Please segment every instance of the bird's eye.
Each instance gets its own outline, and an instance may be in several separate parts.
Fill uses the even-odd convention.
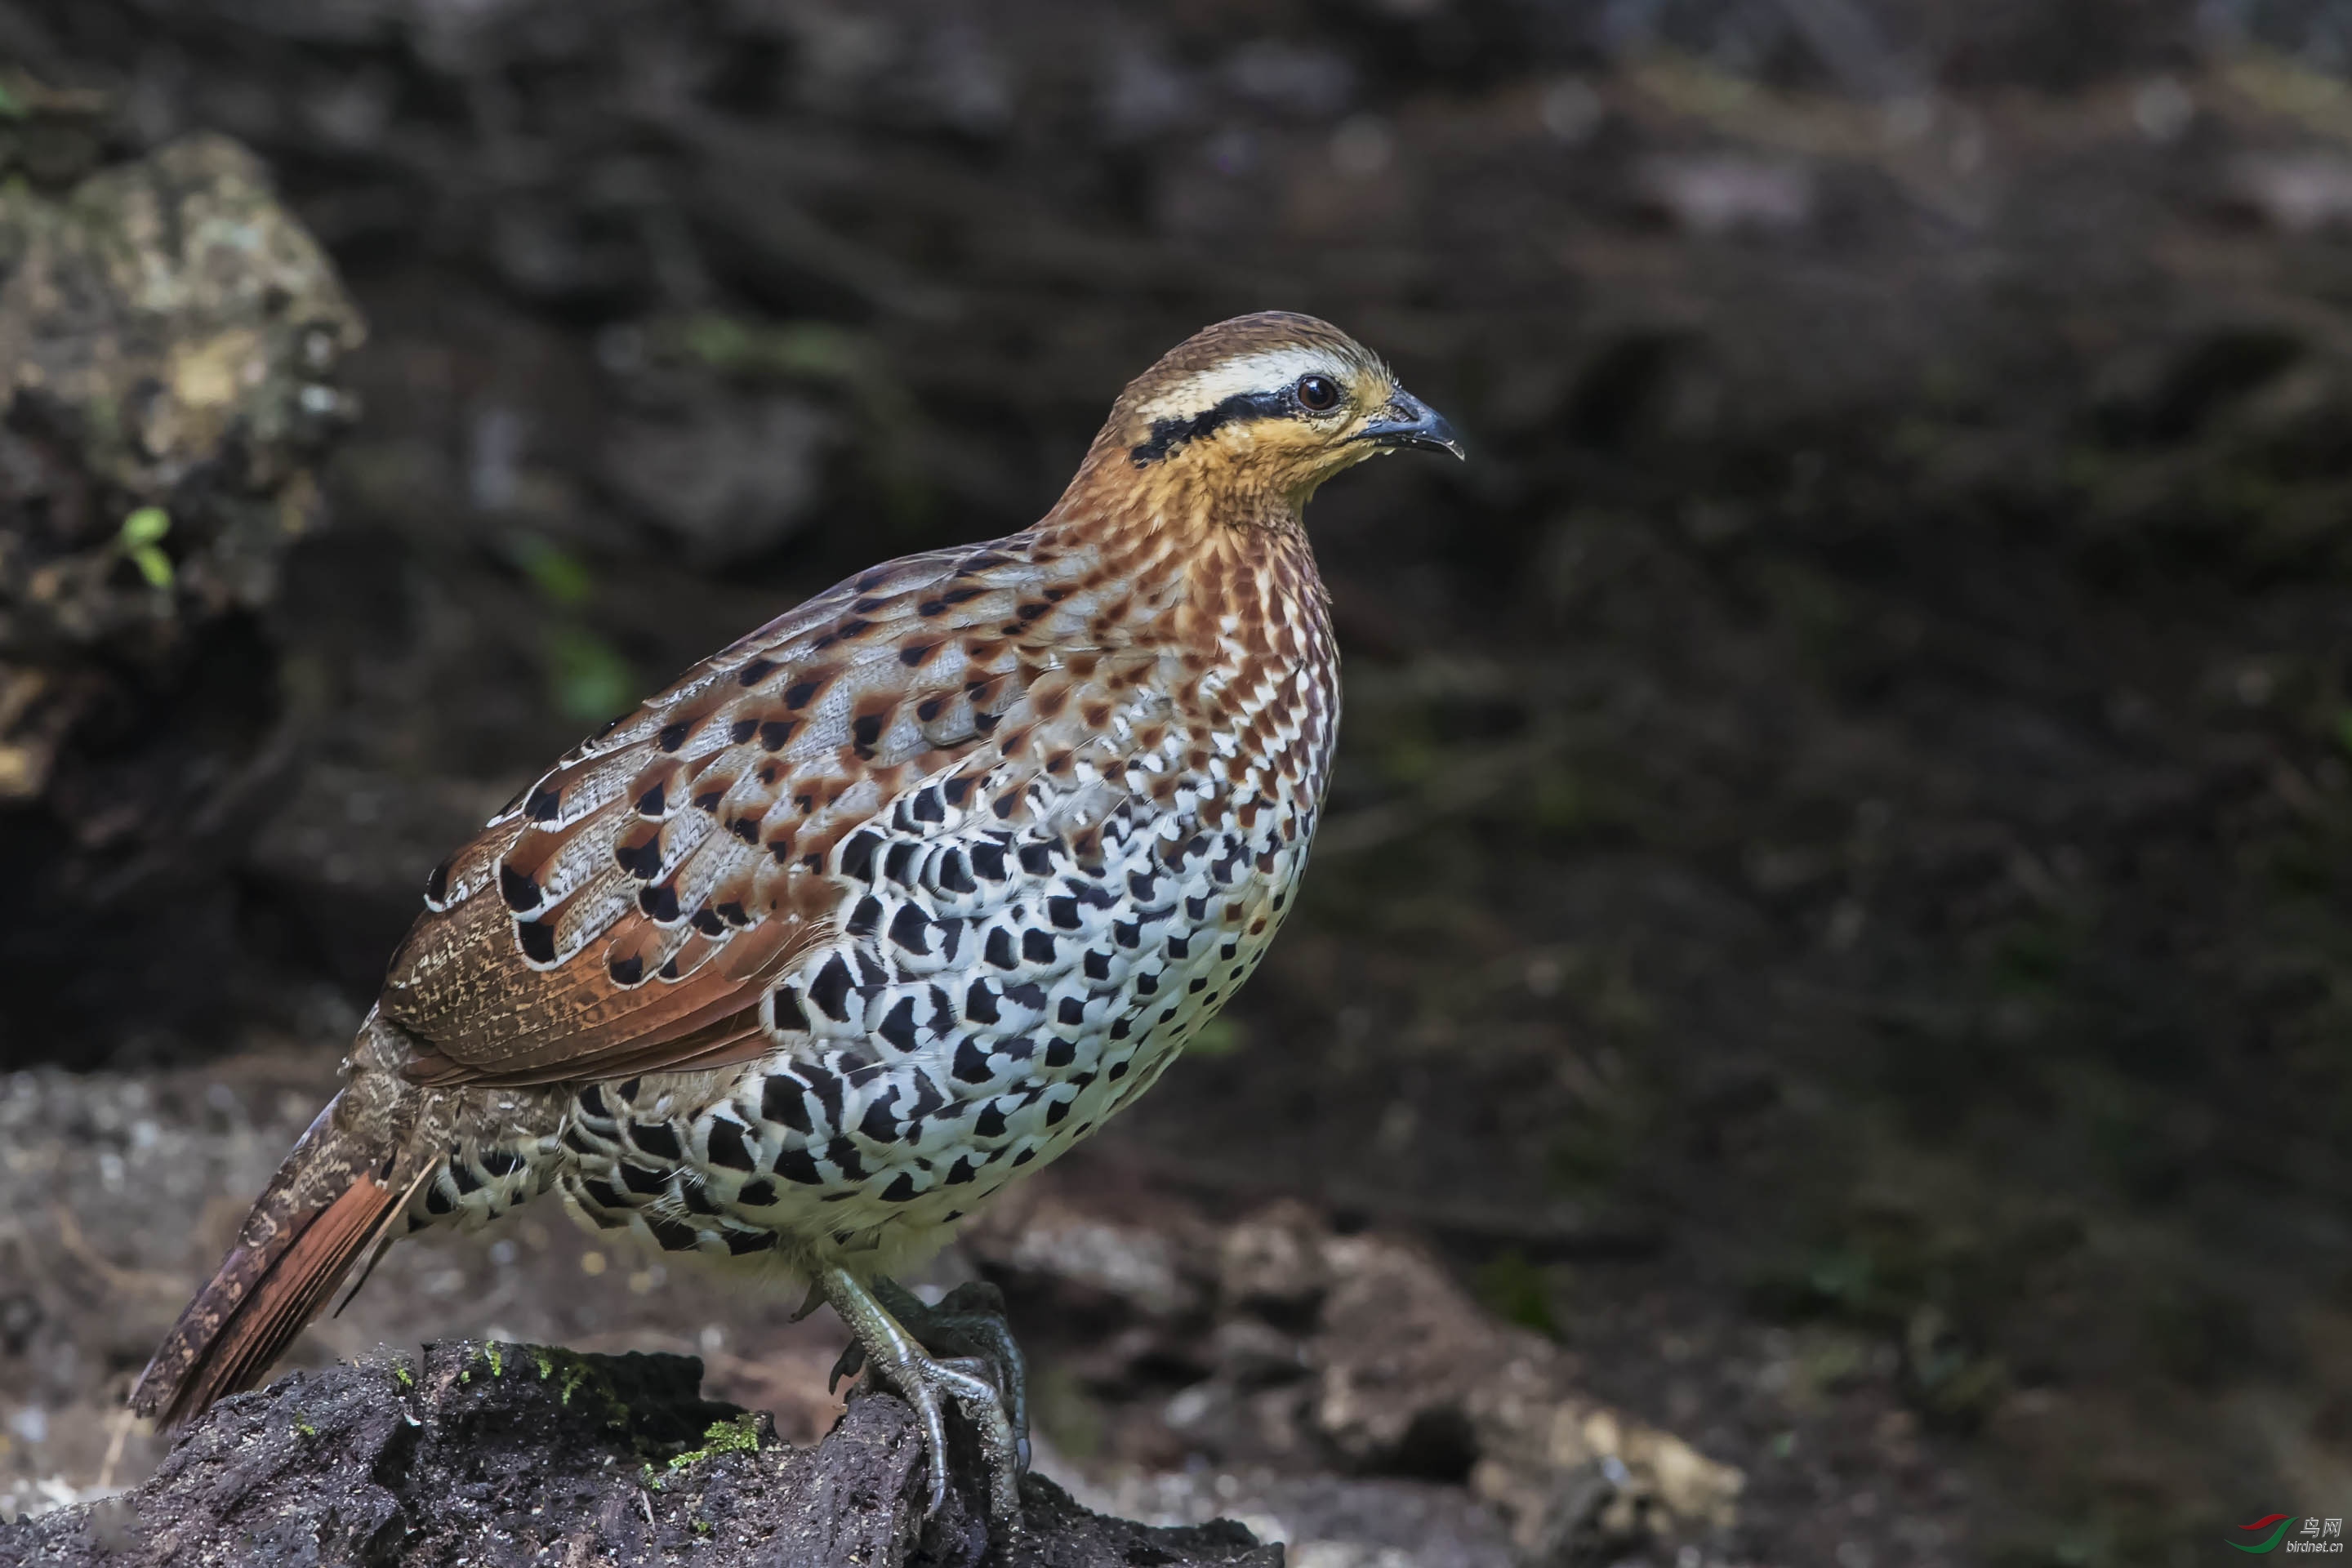
[[[1330,378],[1318,374],[1308,374],[1297,384],[1294,394],[1301,406],[1311,412],[1327,412],[1337,406],[1340,399],[1339,388]]]

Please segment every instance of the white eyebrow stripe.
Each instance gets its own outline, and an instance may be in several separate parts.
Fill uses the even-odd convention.
[[[1345,384],[1348,372],[1328,351],[1301,344],[1264,351],[1223,362],[1172,386],[1138,410],[1144,418],[1153,421],[1170,417],[1191,417],[1218,405],[1231,396],[1282,389],[1309,373],[1321,373]]]

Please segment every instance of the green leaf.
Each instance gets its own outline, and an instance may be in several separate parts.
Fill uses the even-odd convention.
[[[174,565],[160,546],[160,542],[169,533],[172,523],[168,514],[162,507],[150,505],[134,510],[122,520],[118,531],[117,548],[128,557],[151,586],[159,590],[169,590],[174,583]]]
[[[585,563],[559,545],[534,534],[517,535],[511,543],[512,557],[541,595],[561,606],[578,607],[594,596],[595,585],[593,574]]]
[[[596,633],[577,626],[560,626],[550,628],[545,644],[551,695],[556,706],[568,719],[589,723],[600,722],[629,709],[638,695],[637,676],[626,658]]]
[[[174,583],[174,569],[170,558],[153,545],[139,545],[129,550],[130,558],[150,585],[160,590],[169,590]]]
[[[155,544],[168,534],[171,525],[169,515],[163,507],[151,505],[135,510],[124,518],[119,531],[120,541],[126,549]]]

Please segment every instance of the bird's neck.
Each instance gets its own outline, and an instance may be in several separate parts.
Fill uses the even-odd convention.
[[[1223,663],[1251,657],[1318,668],[1333,662],[1328,596],[1297,505],[1280,493],[1233,483],[1231,472],[1213,478],[1163,466],[1138,471],[1125,461],[1125,453],[1096,451],[1037,531],[1040,547],[1131,597],[1129,625],[1141,640],[1161,641]]]
[[[1303,534],[1302,510],[1312,490],[1293,492],[1270,474],[1211,454],[1192,453],[1139,465],[1133,461],[1129,446],[1108,428],[1097,439],[1045,521],[1099,520],[1122,527],[1209,536],[1234,530]]]

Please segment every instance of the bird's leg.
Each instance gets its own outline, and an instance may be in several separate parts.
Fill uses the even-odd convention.
[[[834,1382],[867,1365],[912,1405],[921,1424],[931,1476],[927,1517],[936,1515],[945,1503],[948,1480],[948,1453],[942,1396],[954,1398],[975,1426],[990,1476],[990,1512],[1001,1522],[1012,1522],[1019,1514],[1018,1468],[1025,1441],[1017,1439],[1005,1398],[991,1377],[998,1369],[982,1357],[934,1359],[908,1328],[847,1270],[836,1266],[824,1269],[816,1282],[854,1335],[854,1343],[834,1370]],[[887,1289],[920,1310],[921,1304],[898,1286],[883,1282]]]
[[[1025,1474],[1030,1463],[1025,1358],[1011,1331],[1002,1290],[986,1281],[969,1281],[955,1288],[933,1306],[886,1276],[875,1278],[871,1289],[878,1302],[929,1352],[940,1357],[982,1363],[1002,1396],[1014,1439],[1016,1469]],[[863,1346],[853,1341],[834,1368],[835,1380],[856,1375],[864,1361]]]

